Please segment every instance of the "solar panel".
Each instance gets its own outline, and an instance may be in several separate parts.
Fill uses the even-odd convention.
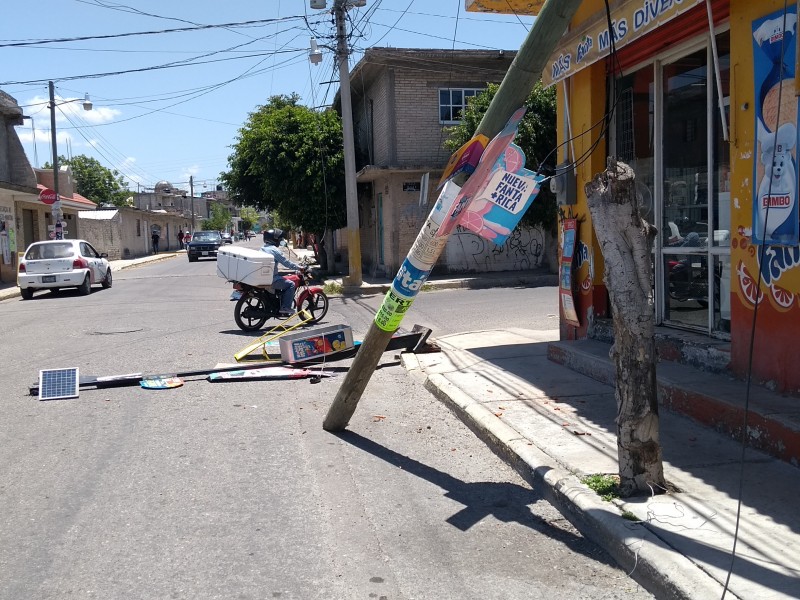
[[[39,379],[39,400],[47,400],[75,398],[79,397],[79,375],[78,368],[70,368],[66,369],[62,369],[40,370]]]

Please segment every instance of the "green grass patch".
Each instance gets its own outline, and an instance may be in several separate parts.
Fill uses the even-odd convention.
[[[341,295],[343,292],[343,286],[338,283],[328,282],[324,284],[323,289],[326,295],[330,296],[333,295]]]
[[[581,482],[597,493],[603,500],[610,501],[616,498],[620,497],[619,482],[619,477],[616,475],[597,474],[585,477]]]
[[[640,522],[640,520],[636,515],[629,511],[626,510],[622,512],[622,518],[632,522]]]

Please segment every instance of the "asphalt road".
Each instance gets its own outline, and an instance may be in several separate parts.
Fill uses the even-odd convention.
[[[644,598],[648,596],[460,423],[387,353],[370,383],[346,433],[334,436],[320,426],[343,375],[312,384],[308,381],[212,383],[197,378],[176,389],[155,391],[134,387],[81,391],[79,399],[41,402],[27,394],[40,369],[78,366],[83,374],[163,373],[208,368],[227,361],[254,336],[235,329],[229,285],[215,275],[214,261],[191,264],[183,257],[116,273],[113,288],[82,297],[73,292],[38,294],[33,301],[2,301],[3,341],[0,449],[0,599],[85,598],[388,599]],[[520,308],[510,309],[507,290],[442,292],[421,295],[409,320],[443,329],[452,326],[442,306],[487,313],[503,299],[504,319],[527,318],[511,311],[532,309],[520,296]],[[326,324],[349,323],[357,339],[366,332],[376,298],[359,301],[333,298]]]

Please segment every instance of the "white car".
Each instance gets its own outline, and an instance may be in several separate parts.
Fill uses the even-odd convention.
[[[41,289],[57,290],[61,288],[76,287],[82,295],[88,295],[93,284],[99,283],[105,288],[110,288],[112,284],[112,271],[106,253],[99,253],[85,240],[68,239],[36,242],[28,247],[18,266],[17,284],[24,300],[31,299],[35,291]]]

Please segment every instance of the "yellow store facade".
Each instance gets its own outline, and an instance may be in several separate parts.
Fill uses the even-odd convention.
[[[742,377],[750,361],[752,331],[755,335],[752,359],[754,381],[768,382],[780,391],[800,392],[800,368],[795,367],[794,348],[800,336],[800,251],[798,244],[797,114],[799,86],[794,82],[797,65],[797,3],[768,0],[636,0],[609,2],[609,12],[603,0],[584,0],[544,70],[543,83],[557,87],[559,115],[559,164],[574,165],[575,189],[562,207],[565,214],[577,219],[577,239],[572,266],[571,293],[577,319],[566,319],[562,304],[561,339],[591,338],[595,324],[612,316],[603,280],[604,268],[583,189],[594,175],[605,170],[607,156],[614,156],[633,167],[645,218],[659,229],[653,251],[656,324],[730,346],[730,370]]]

